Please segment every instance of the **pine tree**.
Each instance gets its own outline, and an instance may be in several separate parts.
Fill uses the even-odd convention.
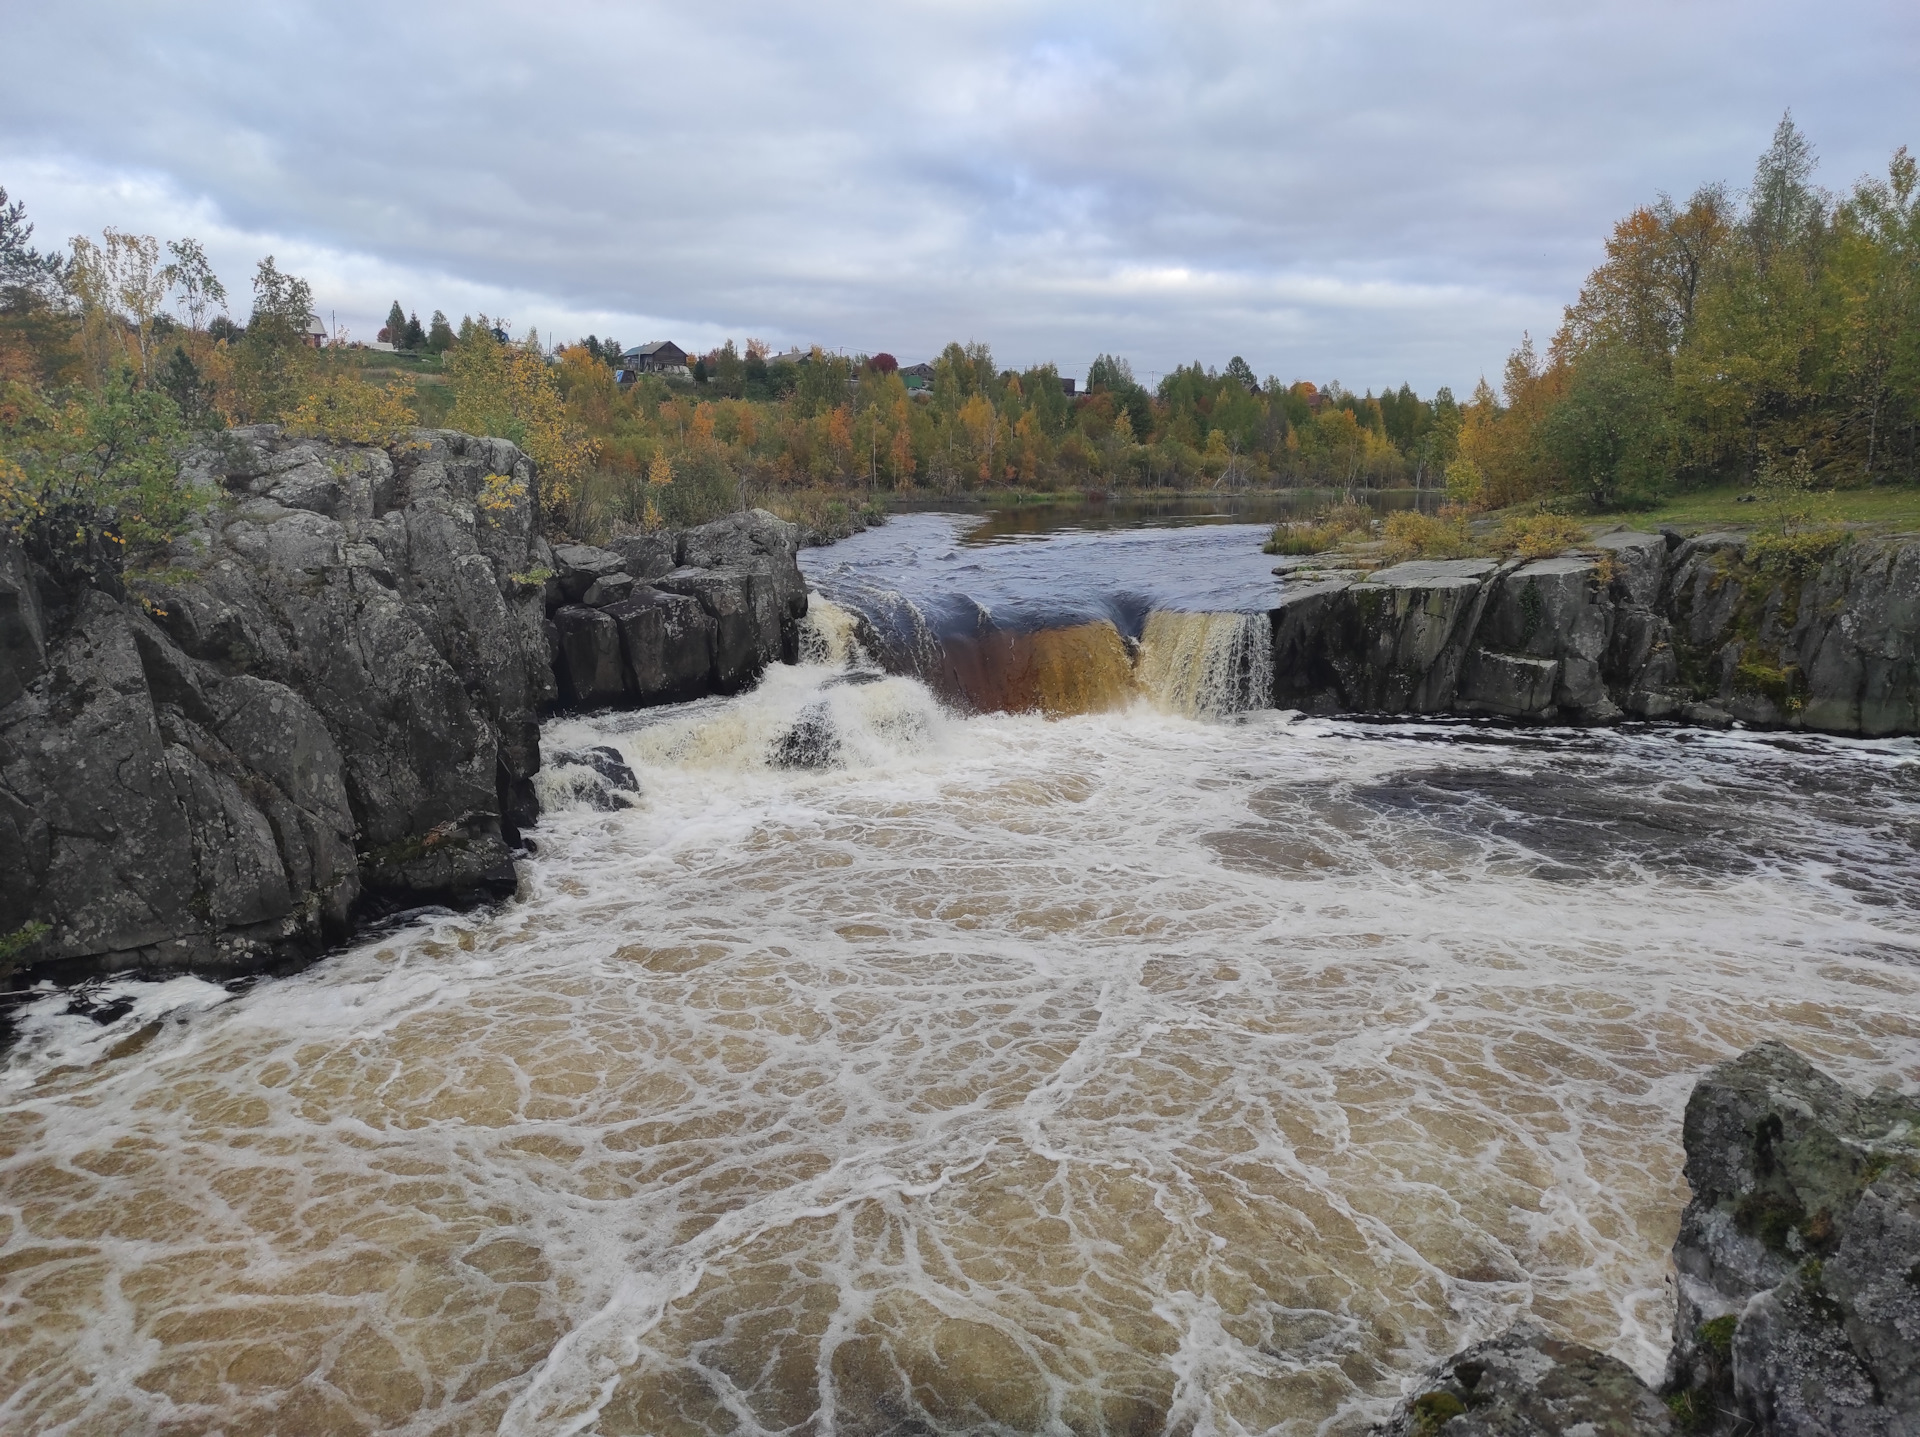
[[[385,331],[386,341],[398,348],[403,347],[407,322],[405,313],[396,299],[392,304],[386,322]]]

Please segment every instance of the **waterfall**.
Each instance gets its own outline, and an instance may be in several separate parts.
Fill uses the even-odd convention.
[[[1135,673],[1136,682],[1162,710],[1194,717],[1208,717],[1268,706],[1272,703],[1273,667],[1270,622],[1266,614],[1155,612],[1148,616]]]
[[[810,596],[807,615],[800,621],[799,650],[802,662],[837,667],[861,666],[870,661],[860,640],[859,616],[815,593]]]
[[[1203,719],[1270,706],[1274,682],[1269,618],[1263,613],[1154,611],[1146,615],[1141,640],[1133,644],[1109,618],[1020,631],[998,628],[993,615],[976,604],[950,604],[945,613],[929,614],[897,592],[871,587],[834,602],[815,593],[801,628],[802,661],[831,667],[878,668],[919,678],[949,703],[971,712],[1039,712],[1055,716],[1119,709],[1143,694],[1165,712]]]

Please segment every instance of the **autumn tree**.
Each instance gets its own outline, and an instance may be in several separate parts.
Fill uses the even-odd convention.
[[[485,325],[485,316],[448,355],[447,370],[455,398],[449,421],[452,428],[509,439],[526,451],[540,469],[543,507],[550,517],[563,523],[579,493],[579,485],[601,446],[567,410],[549,365],[534,344],[503,344]]]
[[[212,267],[200,242],[192,238],[168,241],[167,248],[172,257],[162,273],[167,287],[176,294],[176,303],[192,334],[199,336],[210,311],[217,307],[224,309],[228,294]]]

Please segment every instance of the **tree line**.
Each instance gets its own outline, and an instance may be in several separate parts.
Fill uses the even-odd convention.
[[[1703,186],[1682,203],[1663,195],[1622,219],[1543,356],[1527,336],[1506,362],[1501,395],[1483,380],[1466,407],[1448,488],[1467,507],[1492,508],[1535,499],[1567,500],[1605,509],[1642,507],[1679,488],[1758,482],[1787,467],[1827,487],[1911,482],[1920,476],[1920,222],[1914,159],[1904,146],[1894,153],[1884,177],[1864,177],[1839,196],[1814,185],[1814,149],[1788,116],[1783,117],[1744,195],[1721,183]]]
[[[1462,511],[1520,504],[1632,509],[1685,486],[1754,481],[1789,466],[1809,484],[1913,482],[1920,406],[1920,213],[1909,152],[1838,197],[1815,186],[1812,146],[1784,117],[1744,194],[1708,184],[1681,203],[1662,196],[1623,219],[1543,354],[1524,336],[1496,389],[1483,378],[1464,404],[1444,387],[1425,399],[1404,384],[1377,392],[1258,376],[1239,356],[1218,369],[1194,361],[1144,386],[1123,357],[1096,356],[1082,393],[1067,394],[1053,365],[1001,368],[985,343],[950,343],[912,388],[891,355],[771,357],[764,342],[722,343],[680,375],[618,379],[619,343],[592,335],[549,354],[536,332],[514,343],[500,320],[390,310],[385,333],[415,371],[368,369],[366,353],[313,347],[312,288],[265,257],[256,265],[246,324],[227,316],[229,294],[198,243],[115,231],[41,251],[22,205],[0,192],[0,523],[88,545],[158,545],[188,503],[171,482],[169,458],[193,433],[270,420],[335,441],[400,443],[420,419],[514,439],[540,464],[548,523],[582,537],[620,526],[694,522],[740,504],[835,493],[872,502],[922,491],[1441,486]]]

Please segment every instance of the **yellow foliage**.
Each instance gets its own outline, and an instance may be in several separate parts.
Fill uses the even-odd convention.
[[[674,477],[672,463],[663,449],[656,450],[648,470],[648,484],[655,488],[664,488],[672,483]]]
[[[1416,559],[1439,559],[1468,557],[1474,552],[1473,540],[1465,517],[1435,517],[1407,510],[1393,513],[1386,518],[1384,528],[1386,544],[1383,557],[1390,564]]]
[[[484,478],[478,504],[487,515],[512,512],[527,495],[527,486],[523,481],[508,475],[490,474]]]
[[[411,379],[400,379],[390,388],[369,383],[350,369],[319,374],[288,416],[288,430],[297,435],[322,438],[334,443],[392,444],[415,425],[417,419],[409,403],[415,390]]]
[[[1495,549],[1526,561],[1553,556],[1585,543],[1588,537],[1585,527],[1571,518],[1550,514],[1540,514],[1522,518],[1509,518],[1503,524],[1494,542]]]
[[[545,511],[557,516],[569,511],[579,482],[598,453],[599,442],[585,434],[569,414],[544,356],[528,347],[503,345],[485,335],[477,335],[451,350],[447,366],[456,401],[447,423],[457,430],[509,439],[520,446],[539,467]]]

